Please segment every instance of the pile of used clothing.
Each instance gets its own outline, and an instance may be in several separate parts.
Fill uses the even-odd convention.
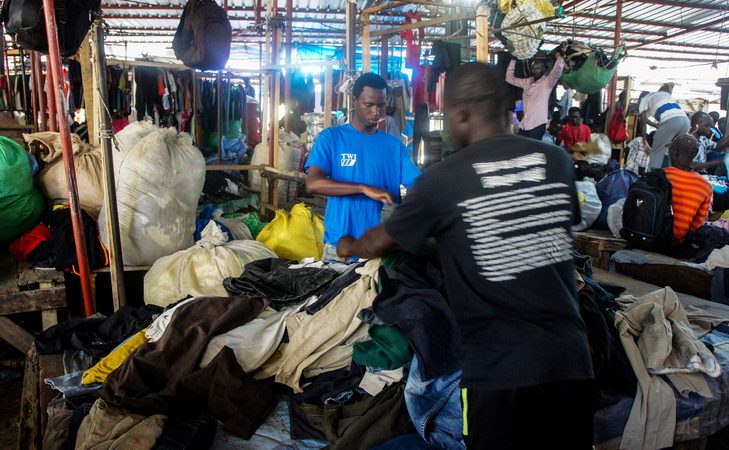
[[[96,316],[51,327],[36,340],[40,353],[64,353],[66,375],[45,381],[64,396],[51,405],[45,437],[48,448],[93,448],[135,443],[135,448],[207,448],[236,437],[256,441],[256,431],[267,429],[268,421],[285,419],[287,435],[280,443],[296,443],[302,448],[368,449],[385,444],[385,448],[434,445],[440,448],[463,448],[459,384],[461,337],[445,298],[441,272],[431,264],[404,254],[350,265],[268,258],[249,262],[240,276],[226,278],[222,284],[229,297],[191,297],[166,306],[148,305],[141,309],[123,308],[109,318]],[[171,446],[182,439],[189,445]]]
[[[623,46],[618,47],[611,58],[602,49],[574,40],[567,40],[568,47],[566,51],[564,71],[560,79],[563,85],[583,94],[593,94],[598,92],[608,84],[617,70],[619,61],[623,56]]]
[[[402,253],[348,265],[274,258],[257,259],[245,265],[244,273],[221,281],[227,296],[200,296],[183,299],[165,307],[148,305],[140,309],[123,308],[109,318],[96,316],[51,327],[37,339],[40,353],[64,353],[65,375],[45,381],[64,395],[50,406],[43,448],[119,448],[133,444],[135,449],[167,448],[388,449],[463,449],[459,361],[462,339],[444,293],[442,273],[431,262]],[[587,327],[598,389],[594,408],[622,412],[624,424],[630,411],[610,407],[647,394],[638,383],[625,349],[630,347],[622,328],[615,327],[634,310],[615,301],[614,297],[593,280],[589,258],[576,255],[579,306]],[[700,351],[710,377],[719,371],[709,351],[687,335],[686,339]],[[632,417],[627,427],[634,433],[639,425]]]

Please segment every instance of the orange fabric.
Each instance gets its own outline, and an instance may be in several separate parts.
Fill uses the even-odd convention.
[[[684,170],[673,167],[664,168],[667,177],[672,186],[672,205],[674,220],[673,231],[674,237],[681,243],[689,231],[695,231],[706,222],[713,193],[711,185],[698,173]]]

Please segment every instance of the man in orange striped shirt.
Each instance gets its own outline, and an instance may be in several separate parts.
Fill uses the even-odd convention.
[[[671,166],[663,169],[672,186],[673,230],[674,237],[679,243],[683,243],[684,239],[689,231],[693,232],[699,229],[707,219],[712,197],[712,187],[703,177],[690,168],[692,162],[698,151],[699,141],[691,134],[681,134],[674,139],[669,149]]]

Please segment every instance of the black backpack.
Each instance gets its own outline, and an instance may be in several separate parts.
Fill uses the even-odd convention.
[[[4,0],[0,14],[0,19],[4,23],[6,32],[13,37],[18,46],[25,49],[48,53],[48,44],[42,0]],[[101,0],[56,0],[55,7],[58,37],[61,56],[66,57],[73,56],[77,52],[88,32],[93,21],[92,12],[99,10]]]
[[[649,172],[631,185],[626,198],[623,211],[623,227],[620,231],[621,236],[625,239],[631,247],[653,251],[666,249],[672,244],[673,235],[672,187],[663,170]]]
[[[232,37],[232,29],[226,13],[214,0],[188,0],[182,14],[181,19],[172,42],[172,46],[176,57],[189,67],[204,70],[216,70],[223,69],[227,63],[229,56]]]

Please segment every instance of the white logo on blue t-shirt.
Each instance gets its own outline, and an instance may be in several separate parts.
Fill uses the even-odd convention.
[[[357,154],[348,154],[344,153],[343,155],[342,153],[341,166],[344,167],[353,167],[355,164],[357,160]]]

